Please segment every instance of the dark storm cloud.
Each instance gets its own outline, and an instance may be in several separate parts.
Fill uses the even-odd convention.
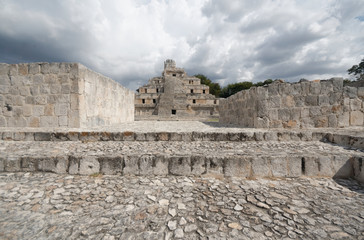
[[[304,77],[309,79],[324,78],[335,75],[347,77],[346,69],[359,62],[364,56],[364,23],[362,19],[364,8],[361,0],[335,1],[298,1],[284,0],[274,1],[268,0],[250,1],[234,0],[230,1],[214,0],[183,0],[179,1],[145,0],[132,1],[102,0],[75,1],[71,0],[0,0],[0,61],[9,63],[35,61],[61,61],[80,62],[90,68],[114,79],[133,90],[147,82],[149,78],[160,75],[163,69],[163,61],[168,58],[174,59],[179,67],[184,67],[190,75],[200,73],[224,84],[240,81],[260,81],[270,78],[282,78],[291,81]]]

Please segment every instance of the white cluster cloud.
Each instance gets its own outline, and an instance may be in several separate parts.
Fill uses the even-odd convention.
[[[347,77],[346,70],[364,58],[364,6],[361,0],[331,1],[323,1],[259,0],[255,1],[241,0],[181,0],[177,1],[165,0],[90,0],[86,1],[66,0],[0,0],[0,62],[63,61],[79,62],[118,81],[122,84],[132,89],[146,83],[149,78],[160,75],[163,67],[163,61],[168,58],[176,60],[178,66],[185,68],[190,75],[201,73],[223,84],[241,81],[262,81],[269,78],[280,78],[290,81],[296,81],[302,78],[312,79],[339,76]]]

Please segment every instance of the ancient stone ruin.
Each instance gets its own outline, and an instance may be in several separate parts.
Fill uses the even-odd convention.
[[[213,118],[218,119],[218,110],[219,100],[209,93],[209,87],[200,83],[200,79],[195,77],[188,76],[184,69],[176,67],[175,61],[169,59],[164,62],[164,70],[161,77],[155,77],[149,80],[148,84],[143,86],[138,89],[138,93],[135,97],[135,116],[136,120],[149,120],[153,119],[164,120],[175,120],[182,119],[205,120]]]
[[[24,64],[0,64],[0,127],[29,127],[40,128],[59,127],[78,128],[100,126],[108,126],[134,120],[134,93],[114,81],[113,80],[93,71],[78,63],[26,63]]]

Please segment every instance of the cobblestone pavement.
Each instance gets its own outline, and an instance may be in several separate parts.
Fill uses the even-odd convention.
[[[281,142],[276,141],[252,142],[228,142],[224,141],[208,142],[200,141],[190,142],[166,141],[145,142],[139,141],[126,141],[120,142],[116,141],[100,142],[82,142],[78,141],[70,142],[65,142],[61,141],[57,142],[43,141],[34,142],[20,141],[2,141],[0,145],[0,155],[4,157],[9,156],[21,156],[25,157],[30,156],[51,156],[64,155],[83,156],[86,154],[89,156],[96,156],[122,154],[158,154],[189,155],[194,154],[198,155],[211,156],[246,155],[308,154],[348,154],[363,153],[363,150],[357,149],[352,149],[317,141],[311,141],[307,142],[299,141],[295,142],[293,141]]]
[[[0,173],[0,239],[356,239],[364,239],[364,187],[351,180],[335,180],[323,178],[265,179],[249,180],[237,178],[206,178],[169,176],[165,177],[109,176],[82,176],[60,175],[48,173]]]
[[[84,131],[104,131],[108,132],[119,131],[146,132],[194,132],[192,131],[201,132],[240,132],[243,130],[244,132],[275,131],[287,131],[287,129],[267,129],[247,128],[243,128],[231,125],[226,125],[215,122],[184,121],[136,121],[132,122],[128,122],[122,123],[117,126],[88,128],[87,129],[81,128],[38,128],[0,128],[0,132],[30,132],[34,131],[39,132],[66,131],[64,132],[73,131],[77,132]],[[364,136],[364,127],[348,127],[346,128],[321,128],[305,129],[308,131],[334,133],[348,133],[353,136]],[[304,129],[288,129],[288,131],[301,131]]]

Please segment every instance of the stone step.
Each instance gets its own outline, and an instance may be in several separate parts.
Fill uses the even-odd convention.
[[[41,141],[35,142],[23,141],[3,141],[0,147],[0,171],[12,172],[21,171],[48,171],[58,173],[79,174],[86,175],[98,173],[109,174],[158,175],[216,175],[224,177],[244,177],[248,178],[263,177],[299,177],[303,176],[318,177],[353,177],[364,180],[364,168],[362,162],[364,158],[364,152],[359,150],[352,150],[330,144],[316,141],[306,142],[280,142],[276,141],[262,142],[208,142],[198,141],[192,142],[164,141],[154,142],[140,142],[136,141],[126,142],[102,142],[58,141]]]

